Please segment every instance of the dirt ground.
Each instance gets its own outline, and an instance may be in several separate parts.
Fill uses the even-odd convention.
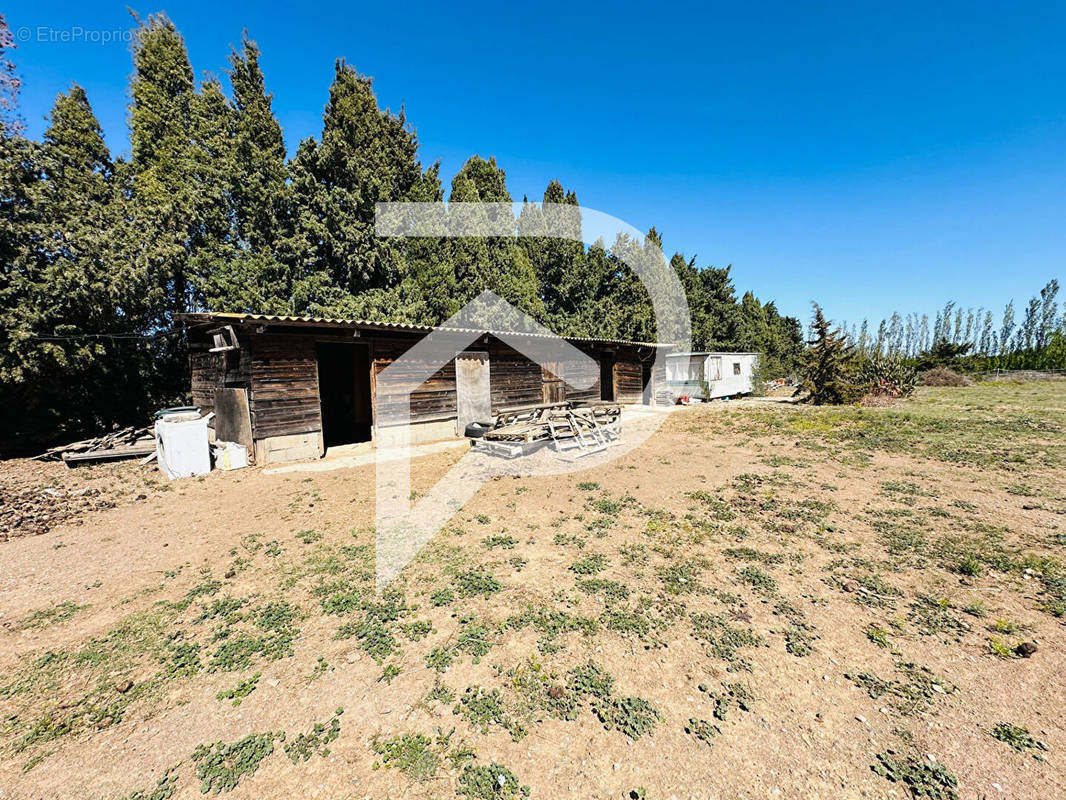
[[[385,593],[374,594],[373,465],[327,472],[270,474],[257,468],[174,482],[131,464],[76,469],[19,460],[0,464],[1,518],[22,520],[0,550],[0,798],[186,798],[219,791],[233,798],[906,798],[1066,797],[1066,567],[1066,383],[928,389],[892,408],[817,409],[778,403],[730,402],[681,409],[644,445],[613,462],[565,475],[486,483]],[[426,493],[462,454],[449,450],[413,462],[412,492]],[[46,487],[55,502],[40,513],[32,504]]]

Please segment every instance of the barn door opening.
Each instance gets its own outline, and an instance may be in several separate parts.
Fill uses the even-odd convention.
[[[316,348],[323,441],[326,447],[352,443],[370,441],[373,426],[370,380],[369,348],[365,345],[350,343],[319,343]]]
[[[487,352],[464,352],[457,355],[455,363],[456,376],[457,436],[464,436],[468,425],[473,422],[492,421],[491,404],[490,363]]]
[[[600,399],[603,401],[614,401],[615,397],[614,384],[614,355],[611,353],[605,353],[601,356],[600,363]]]

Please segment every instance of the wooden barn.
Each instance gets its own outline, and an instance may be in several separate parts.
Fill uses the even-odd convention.
[[[434,329],[430,327],[369,321],[225,313],[184,313],[190,357],[192,402],[205,413],[213,411],[216,438],[248,445],[258,464],[321,457],[328,447],[375,440],[380,419],[397,399],[378,392],[376,376]],[[584,362],[584,376],[569,375],[557,365],[540,366],[491,331],[474,332],[473,341],[410,394],[411,442],[418,443],[462,436],[466,423],[505,411],[545,403],[606,400],[628,403],[653,403],[656,387],[665,385],[664,374],[652,375],[657,344],[614,340],[569,338],[565,340],[595,363]],[[513,343],[515,334],[505,335]]]

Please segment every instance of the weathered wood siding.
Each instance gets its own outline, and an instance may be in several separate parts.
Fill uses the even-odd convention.
[[[410,395],[411,422],[422,422],[454,416],[457,412],[456,397],[455,365],[454,359],[435,372]],[[375,398],[375,419],[387,420],[402,409],[404,397],[388,394],[385,386],[377,381],[377,376],[405,353],[419,339],[374,339],[373,374]],[[398,374],[402,378],[413,378],[421,373],[420,365],[412,364],[410,369]]]
[[[542,403],[543,393],[543,382],[541,366],[499,341],[492,340],[489,345],[491,394],[493,411],[497,412],[503,409]]]
[[[566,400],[574,402],[593,402],[601,400],[600,385],[600,368],[599,364],[602,353],[587,347],[578,346],[579,349],[592,359],[592,363],[587,362],[580,364],[569,363],[564,367],[565,395]],[[580,389],[577,385],[587,383],[592,382],[588,388]]]
[[[642,398],[642,370],[641,363],[632,355],[619,353],[614,368],[615,378],[616,400],[620,402],[640,402]]]
[[[264,333],[251,338],[251,382],[249,401],[254,436],[258,439],[295,434],[318,432],[322,429],[318,387],[315,342],[317,337],[306,335]]]
[[[204,339],[190,338],[189,346],[190,352],[189,356],[191,377],[191,404],[200,408],[202,413],[206,414],[215,410],[215,390],[219,388],[249,388],[251,365],[247,350],[243,345],[240,350],[215,353],[208,352],[214,342]]]

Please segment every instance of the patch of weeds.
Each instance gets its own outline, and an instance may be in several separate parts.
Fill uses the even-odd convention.
[[[876,755],[877,761],[871,768],[873,772],[892,782],[905,785],[913,797],[934,800],[957,800],[958,781],[944,766],[930,757],[922,761],[914,756],[902,756],[891,750]]]
[[[461,716],[480,730],[483,735],[487,734],[491,724],[507,727],[502,697],[498,689],[485,690],[478,686],[473,686],[467,688],[454,708],[453,713]]]
[[[177,767],[171,767],[158,779],[156,785],[150,792],[136,791],[125,797],[124,800],[171,800],[176,792],[179,775],[177,771]]]
[[[884,680],[869,672],[854,674],[846,673],[845,678],[852,681],[855,685],[865,690],[873,700],[886,696],[891,698],[898,712],[906,716],[927,710],[937,694],[945,695],[954,692],[954,687],[947,684],[926,667],[910,662],[899,661],[895,666],[901,678],[892,680]]]
[[[616,729],[635,740],[651,733],[661,718],[660,713],[647,701],[637,696],[629,696],[606,699],[595,704],[593,709],[595,714],[607,730]]]
[[[234,671],[247,668],[254,657],[261,656],[273,661],[293,654],[292,644],[299,631],[294,626],[297,611],[286,601],[276,601],[268,604],[257,611],[252,618],[255,628],[263,633],[258,634],[241,631],[236,633],[229,627],[223,628],[217,635],[221,642],[213,654],[209,665],[211,670]]]
[[[486,549],[491,550],[497,548],[512,550],[519,541],[510,535],[494,535],[486,537],[482,540],[482,544]]]
[[[1005,488],[1008,493],[1015,496],[1030,497],[1035,497],[1038,493],[1034,488],[1026,484],[1015,484]]]
[[[231,700],[234,707],[239,706],[244,698],[254,691],[261,676],[261,673],[257,672],[249,678],[238,683],[234,688],[219,692],[216,696],[218,700]]]
[[[613,690],[614,678],[610,673],[591,662],[569,670],[569,690],[581,697],[586,697],[590,696],[599,700],[605,700],[611,696]]]
[[[721,727],[706,720],[694,718],[690,718],[684,728],[685,733],[691,735],[708,745],[711,745],[713,738],[721,734]]]
[[[305,544],[311,544],[318,541],[323,537],[318,531],[308,529],[299,531],[295,535],[295,537]]]
[[[596,620],[578,615],[571,614],[565,611],[543,607],[537,608],[530,606],[521,614],[510,617],[505,624],[512,629],[520,630],[527,626],[532,626],[541,634],[537,643],[538,650],[544,654],[559,652],[566,646],[558,641],[560,636],[575,631],[580,631],[587,636],[593,635],[597,629]]]
[[[987,638],[987,643],[988,649],[991,654],[1004,659],[1012,659],[1020,657],[1016,651],[1016,646],[1009,645],[998,637],[993,636]]]
[[[431,622],[427,620],[420,620],[400,625],[400,628],[408,640],[417,642],[425,638],[433,632],[433,627]]]
[[[489,596],[499,592],[502,588],[502,584],[489,572],[483,568],[477,568],[458,574],[453,582],[460,596],[465,598],[478,595]]]
[[[810,624],[799,620],[793,620],[789,625],[785,634],[785,648],[788,653],[797,657],[804,657],[810,655],[813,651],[813,643],[819,637],[813,633],[814,629]]]
[[[16,626],[16,630],[40,629],[64,622],[70,619],[79,612],[89,607],[88,605],[82,605],[72,601],[64,601],[47,608],[35,611],[23,618]]]
[[[978,618],[985,618],[989,612],[983,601],[978,599],[962,607],[962,611],[971,616]]]
[[[201,583],[193,586],[186,593],[183,599],[170,604],[169,605],[172,610],[179,611],[186,611],[196,599],[206,596],[212,596],[218,592],[222,585],[220,581],[208,579]]]
[[[704,490],[696,490],[698,491],[687,492],[686,496],[701,503],[708,508],[711,517],[719,521],[726,522],[736,519],[736,514],[732,509],[729,503],[714,495]]]
[[[528,786],[520,785],[516,776],[504,766],[494,762],[487,766],[467,765],[461,773],[456,791],[457,795],[475,800],[517,800],[517,798],[529,798],[530,790]]]
[[[647,617],[636,611],[623,608],[608,608],[600,618],[601,623],[609,630],[624,634],[633,634],[642,639],[646,638],[651,630],[651,624]]]
[[[1007,619],[997,618],[990,627],[993,632],[1004,634],[1014,634],[1020,632],[1024,626]]]
[[[402,670],[394,664],[387,664],[383,670],[382,675],[378,678],[378,682],[384,682],[389,686],[393,680],[402,673]]]
[[[343,713],[343,708],[337,708],[332,718],[327,722],[315,723],[309,733],[302,733],[294,740],[285,745],[285,752],[293,763],[307,762],[314,754],[324,757],[330,755],[328,745],[339,737],[340,731],[340,717]]]
[[[375,740],[372,744],[372,748],[381,758],[381,762],[386,769],[397,768],[410,779],[421,782],[432,779],[436,774],[441,758],[433,748],[433,741],[421,734],[402,734],[383,741]]]
[[[590,503],[591,507],[600,514],[608,516],[616,516],[622,511],[622,504],[619,502],[610,498],[601,498]]]
[[[908,617],[916,626],[921,635],[930,635],[949,634],[957,640],[968,630],[968,626],[952,613],[954,607],[948,599],[920,595],[911,605]]]
[[[600,489],[600,484],[596,482],[589,481],[586,481],[578,483],[577,488],[582,491],[594,491]]]
[[[619,549],[619,553],[622,558],[622,564],[626,566],[641,565],[647,563],[648,559],[647,549],[645,545],[641,544],[624,544]]]
[[[474,519],[478,524],[486,525],[490,523],[490,519],[486,514],[480,513],[475,515]]]
[[[473,617],[466,617],[460,620],[461,628],[456,644],[456,649],[471,655],[474,663],[479,663],[481,658],[486,655],[494,644],[490,641],[491,631],[487,626],[477,623]]]
[[[579,590],[589,595],[602,594],[606,602],[610,603],[628,599],[630,592],[628,587],[620,582],[604,579],[593,578],[591,579],[577,580],[576,584]]]
[[[164,670],[165,677],[193,676],[201,670],[200,651],[200,645],[194,643],[168,644],[169,653]]]
[[[445,705],[453,703],[455,699],[455,693],[446,685],[438,679],[435,681],[434,685],[427,694],[425,698],[425,702],[438,702]]]
[[[342,616],[361,609],[363,604],[361,591],[354,587],[347,581],[338,581],[317,587],[313,592],[318,598],[324,614]]]
[[[454,656],[451,650],[441,647],[437,647],[425,656],[425,663],[428,668],[433,669],[439,673],[444,673],[450,667],[454,660]]]
[[[891,644],[888,637],[889,632],[881,628],[875,624],[872,624],[866,629],[865,634],[867,638],[878,646],[884,648],[889,648]]]
[[[777,593],[777,584],[774,578],[754,565],[749,565],[737,571],[737,576],[745,583],[749,585],[757,592],[765,596],[771,596]]]
[[[273,753],[276,734],[270,732],[259,734],[251,734],[238,741],[230,743],[219,741],[209,745],[201,744],[190,755],[196,766],[197,776],[201,782],[200,787],[202,794],[228,792],[236,787],[243,776],[255,774],[264,759]]]
[[[995,724],[990,734],[996,739],[1007,744],[1017,752],[1023,753],[1031,749],[1046,751],[1048,746],[1034,739],[1027,728],[1003,722]],[[1039,760],[1043,760],[1043,756],[1034,752],[1033,756]]]
[[[785,555],[780,553],[768,553],[749,547],[736,547],[732,548],[728,548],[723,551],[726,556],[734,559],[749,562],[758,562],[768,566],[783,563],[785,560]]]
[[[738,669],[750,672],[750,664],[740,658],[739,652],[742,648],[758,646],[762,643],[762,638],[751,629],[731,626],[723,617],[713,614],[696,614],[691,617],[693,637],[705,643],[709,655],[730,662],[729,670]]]
[[[698,579],[707,566],[707,562],[703,558],[690,561],[658,569],[658,575],[666,591],[671,594],[686,594],[700,591],[701,587]]]
[[[329,664],[323,656],[318,656],[316,664],[308,680],[313,681],[327,673],[333,671],[333,667]]]
[[[608,568],[609,563],[608,559],[602,554],[596,553],[580,559],[572,564],[569,568],[572,572],[581,575],[592,575],[603,571]]]
[[[553,536],[553,543],[558,546],[564,546],[573,545],[580,549],[584,548],[587,540],[577,535],[558,532]]]
[[[268,556],[274,558],[280,556],[282,552],[282,548],[277,540],[271,540],[266,543],[264,547],[264,553]]]
[[[528,564],[528,560],[522,557],[516,556],[508,560],[509,565],[517,571],[521,571]]]
[[[430,596],[430,602],[433,607],[441,607],[449,604],[453,602],[455,598],[454,592],[451,589],[445,588],[433,592]]]

